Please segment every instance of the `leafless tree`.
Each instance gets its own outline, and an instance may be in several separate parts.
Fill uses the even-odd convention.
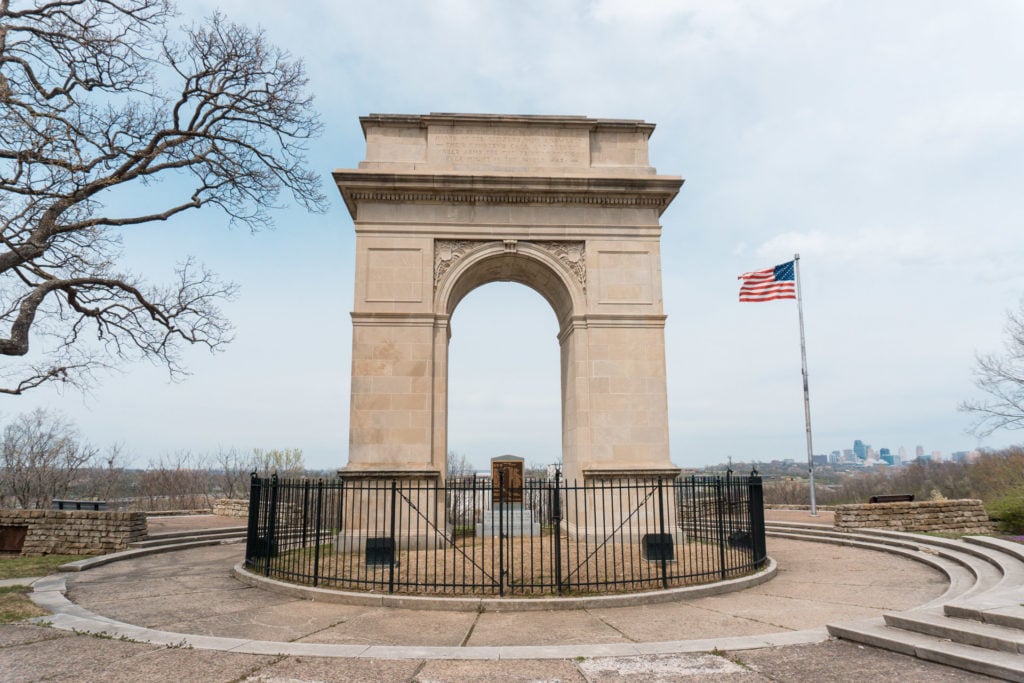
[[[236,448],[219,448],[217,452],[213,457],[213,463],[216,469],[219,480],[220,497],[232,499],[247,497],[249,492],[252,458],[246,456]]]
[[[1019,312],[1008,312],[1005,330],[1007,335],[1003,354],[979,354],[976,359],[975,376],[975,385],[987,395],[988,399],[965,401],[960,406],[960,410],[974,414],[975,418],[971,431],[980,436],[987,436],[999,429],[1024,429],[1024,300],[1022,300]]]
[[[88,465],[95,458],[97,450],[79,442],[77,430],[71,421],[61,415],[38,407],[35,411],[18,416],[4,428],[0,450],[2,469],[0,473],[0,490],[2,497],[14,499],[16,505],[26,509],[49,507],[52,498],[64,496],[74,481],[80,469]]]
[[[305,473],[304,456],[302,450],[297,448],[273,449],[267,450],[259,448],[253,448],[250,462],[250,471],[254,470],[261,476],[266,477],[276,472],[279,477],[286,478],[300,477]]]
[[[163,454],[150,461],[147,469],[140,473],[138,480],[139,496],[136,501],[136,506],[150,510],[173,510],[184,509],[195,510],[212,508],[213,500],[212,492],[213,478],[209,470],[209,457],[204,454],[198,454],[183,449],[172,454]]]
[[[256,229],[266,226],[283,190],[310,211],[326,208],[318,176],[305,167],[306,142],[321,132],[301,62],[268,44],[266,37],[215,14],[203,23],[176,31],[171,25],[175,12],[168,0],[57,0],[22,3],[0,0],[0,355],[10,357],[0,372],[0,393],[18,394],[52,381],[87,389],[100,369],[116,368],[121,362],[147,359],[165,365],[173,379],[185,374],[180,351],[189,343],[216,350],[231,339],[231,327],[217,306],[236,289],[188,257],[179,264],[173,282],[156,286],[119,267],[122,234],[208,205],[221,208],[230,222]]]

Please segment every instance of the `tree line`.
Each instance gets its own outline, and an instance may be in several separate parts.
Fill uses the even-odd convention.
[[[974,463],[940,462],[914,462],[902,467],[851,473],[835,482],[816,486],[816,501],[823,505],[866,503],[872,495],[913,493],[916,500],[973,498],[982,500],[990,516],[1001,523],[1006,531],[1024,532],[1024,448],[1017,446],[999,450],[983,452]],[[765,502],[779,504],[806,504],[809,499],[809,481],[787,477],[767,480],[765,484]]]
[[[31,509],[50,508],[54,499],[100,500],[109,502],[111,506],[137,510],[210,509],[216,498],[244,498],[248,496],[250,473],[255,471],[263,477],[275,472],[280,476],[295,477],[306,475],[303,452],[299,448],[241,450],[237,448],[220,448],[211,452],[177,451],[150,459],[147,469],[134,469],[123,444],[113,444],[103,450],[84,442],[73,422],[56,412],[41,408],[15,417],[5,426],[0,437],[0,507]]]

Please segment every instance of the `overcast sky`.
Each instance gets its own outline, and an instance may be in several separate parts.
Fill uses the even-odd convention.
[[[44,404],[65,411],[94,445],[123,442],[139,466],[174,451],[298,447],[311,468],[336,468],[347,461],[354,243],[352,222],[330,181],[330,170],[355,167],[366,151],[357,117],[371,113],[483,112],[643,119],[658,125],[649,143],[651,162],[661,174],[684,176],[686,185],[661,220],[672,460],[686,468],[733,459],[806,458],[796,302],[738,304],[736,275],[789,260],[801,253],[815,453],[850,448],[855,438],[879,447],[951,451],[1016,444],[1020,434],[998,433],[981,442],[965,432],[970,418],[956,411],[958,402],[979,395],[970,381],[975,352],[1000,349],[1006,310],[1017,306],[1024,291],[1024,4],[1009,1],[791,2],[519,0],[235,2],[181,2],[183,20],[197,19],[219,7],[229,18],[265,28],[271,40],[305,60],[326,131],[310,152],[310,166],[322,172],[333,208],[322,217],[291,209],[278,213],[275,232],[227,230],[223,216],[206,210],[177,221],[138,229],[126,239],[127,257],[154,280],[170,280],[174,263],[191,254],[241,287],[240,298],[224,307],[237,328],[235,343],[215,357],[197,348],[186,354],[192,377],[172,385],[162,369],[142,364],[110,376],[89,396],[45,390],[1,400],[4,417]],[[514,453],[536,463],[554,462],[560,450],[558,346],[554,313],[539,294],[519,285],[491,284],[472,292],[454,313],[451,350],[449,446],[483,467],[495,454]]]

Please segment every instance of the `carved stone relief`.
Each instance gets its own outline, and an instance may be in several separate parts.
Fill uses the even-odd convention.
[[[549,252],[565,265],[575,276],[581,285],[585,293],[586,289],[585,243],[581,241],[550,241],[546,242],[536,242],[535,244]]]
[[[437,288],[446,273],[465,253],[478,246],[485,243],[484,241],[464,240],[435,240],[434,277],[434,287]]]
[[[571,271],[586,292],[586,276],[585,245],[584,241],[539,241],[527,243],[514,240],[505,240],[504,245],[506,253],[516,253],[520,244],[532,244],[543,249],[556,258]],[[436,289],[448,271],[460,258],[473,249],[488,242],[477,240],[434,240],[434,285]]]
[[[516,253],[519,244],[531,244],[541,248],[559,260],[575,277],[585,293],[587,289],[587,254],[586,245],[582,242],[519,242],[515,240],[506,240],[504,244],[506,253]],[[434,290],[440,285],[445,273],[451,269],[453,265],[468,252],[488,242],[483,240],[434,240]]]

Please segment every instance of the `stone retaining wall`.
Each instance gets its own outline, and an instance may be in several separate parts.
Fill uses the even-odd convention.
[[[213,514],[223,516],[248,518],[249,503],[248,499],[219,499],[214,502],[213,510]]]
[[[835,506],[834,526],[842,531],[860,528],[870,528],[926,532],[951,532],[969,534],[990,534],[994,528],[980,500],[965,499],[961,500],[951,500],[845,505]]]
[[[19,527],[27,529],[21,554],[27,556],[35,556],[51,554],[87,555],[108,553],[127,549],[129,543],[142,540],[147,536],[146,514],[140,512],[30,510],[0,510],[0,527]]]

